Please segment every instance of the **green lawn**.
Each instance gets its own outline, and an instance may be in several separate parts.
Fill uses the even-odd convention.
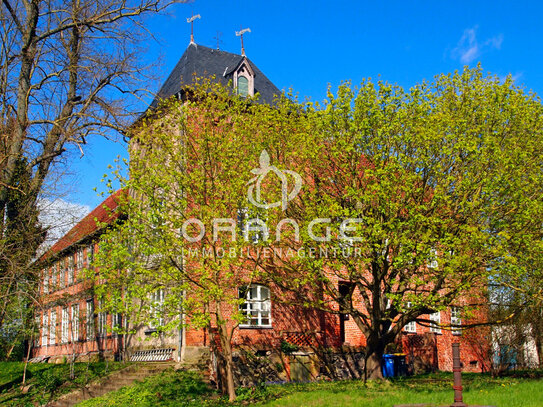
[[[282,406],[295,407],[327,406],[338,407],[346,406],[387,407],[403,403],[433,403],[439,405],[449,405],[453,402],[452,373],[441,373],[432,375],[424,375],[391,381],[369,382],[365,385],[359,381],[325,382],[301,384],[269,385],[256,388],[238,389],[238,400],[234,405]],[[89,381],[125,366],[118,363],[76,363],[76,380],[69,381],[69,364],[29,364],[28,382],[31,386],[27,395],[20,392],[23,363],[6,362],[0,364],[0,406],[29,406],[42,404]],[[81,407],[124,406],[136,407],[151,406],[201,406],[214,407],[232,405],[205,384],[196,373],[168,371],[149,377],[143,381],[104,396],[81,403]],[[464,401],[471,404],[490,405],[501,407],[543,407],[543,371],[537,372],[521,373],[501,378],[492,378],[488,375],[464,374]]]
[[[238,405],[281,406],[326,406],[339,407],[343,406],[388,407],[402,403],[434,403],[438,405],[449,405],[453,403],[452,374],[441,373],[434,375],[424,375],[401,380],[363,383],[358,381],[328,382],[301,384],[274,385],[255,389],[239,389]],[[122,406],[140,407],[147,406],[222,406],[231,405],[213,391],[207,388],[194,373],[167,371],[158,375],[100,398],[89,400],[80,404],[81,407]],[[531,374],[530,376],[498,378],[494,379],[486,375],[464,374],[465,402],[473,404],[490,405],[501,407],[529,406],[538,407],[543,406],[543,374]]]
[[[0,362],[0,406],[31,406],[42,404],[95,379],[127,365],[113,362],[85,363],[75,363],[75,370],[76,376],[74,380],[69,380],[70,364],[56,364],[38,363],[28,364],[27,383],[30,387],[27,393],[23,394],[20,388],[23,374],[24,362]]]

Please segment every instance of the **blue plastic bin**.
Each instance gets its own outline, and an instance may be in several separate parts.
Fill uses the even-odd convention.
[[[395,355],[391,354],[384,354],[383,357],[382,369],[383,377],[387,378],[394,377],[395,375]]]

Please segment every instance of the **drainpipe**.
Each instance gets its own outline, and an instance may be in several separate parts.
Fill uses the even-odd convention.
[[[180,320],[180,326],[178,335],[179,339],[178,350],[178,360],[179,362],[183,361],[185,357],[186,343],[185,337],[186,333],[186,332],[184,328],[185,320],[185,315],[183,305],[183,301],[185,297],[185,291],[183,291],[182,296],[182,302],[180,314],[179,316]]]

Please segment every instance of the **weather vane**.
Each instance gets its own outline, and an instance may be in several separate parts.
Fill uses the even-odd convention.
[[[191,18],[187,18],[187,23],[190,23],[191,25],[191,38],[190,43],[194,43],[193,25],[194,20],[198,19],[202,19],[201,18],[200,14],[195,15],[193,14]]]
[[[241,55],[245,56],[245,53],[243,39],[243,34],[247,32],[251,32],[251,30],[250,28],[246,28],[244,29],[240,27],[240,31],[236,31],[236,36],[239,36],[241,39]]]

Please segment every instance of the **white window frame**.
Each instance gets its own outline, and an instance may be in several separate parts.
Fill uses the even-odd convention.
[[[52,308],[51,312],[49,324],[49,344],[52,345],[56,345],[56,310]]]
[[[83,257],[83,249],[81,248],[79,248],[76,253],[76,262],[77,268],[78,270],[82,270],[84,266]]]
[[[77,302],[76,304],[72,304],[71,309],[71,327],[72,336],[71,334],[72,340],[74,342],[79,340],[80,329],[79,310],[79,305]]]
[[[441,332],[441,326],[440,328],[441,320],[441,315],[440,311],[438,311],[433,313],[429,314],[429,318],[431,322],[430,325],[430,332],[440,334]]]
[[[435,269],[437,269],[439,266],[438,259],[437,261],[438,254],[437,250],[435,248],[431,248],[433,249],[430,249],[430,256],[431,256],[428,263],[428,268]]]
[[[69,313],[69,309],[68,307],[64,307],[63,309],[62,307],[61,322],[61,342],[66,344],[69,340],[69,319],[70,321]]]
[[[246,316],[246,321],[240,325],[240,327],[249,328],[272,328],[272,315],[271,290],[266,286],[259,284],[253,284],[240,289],[240,298],[245,292],[245,302],[241,304],[240,309]],[[268,323],[267,324],[262,321],[267,319]]]
[[[457,306],[451,306],[450,309],[451,329],[451,333],[454,335],[461,335],[462,333],[462,329],[461,327],[462,323],[461,312],[461,308]]]
[[[68,272],[67,280],[67,285],[73,285],[74,283],[75,278],[74,269],[74,257],[72,253],[68,258],[68,268],[67,266]]]
[[[164,319],[163,315],[164,311],[165,293],[165,289],[161,288],[150,294],[150,299],[151,303],[150,310],[150,314],[151,319],[149,322],[148,326],[152,331],[164,325]],[[159,323],[157,325],[155,321]]]
[[[404,325],[404,331],[408,333],[415,333],[417,332],[416,325],[416,321],[411,321]],[[411,302],[408,302],[407,305],[407,309],[411,308],[412,305]]]
[[[44,294],[48,294],[49,292],[49,268],[47,268],[42,271],[44,272],[43,279],[43,292]]]
[[[107,313],[103,311],[102,310],[104,306],[104,304],[103,300],[99,300],[99,308],[101,311],[98,314],[98,335],[103,337],[107,336]]]
[[[86,334],[87,340],[88,340],[92,339],[95,335],[94,314],[94,300],[92,299],[87,299],[86,302]]]
[[[48,310],[47,310],[43,312],[43,320],[41,332],[42,333],[41,338],[41,346],[47,346],[48,344],[49,323],[48,320]]]
[[[58,269],[56,264],[54,264],[51,269],[51,292],[52,292],[56,291],[57,287],[58,279]]]

